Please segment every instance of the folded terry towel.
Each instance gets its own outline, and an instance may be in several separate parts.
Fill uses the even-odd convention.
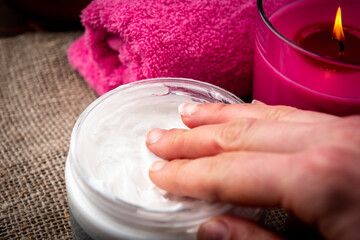
[[[160,77],[180,77],[191,78],[211,83],[224,88],[240,96],[251,93],[255,17],[256,5],[255,0],[94,0],[82,11],[81,18],[86,32],[71,45],[68,51],[68,56],[71,64],[100,95],[120,85],[142,79]]]

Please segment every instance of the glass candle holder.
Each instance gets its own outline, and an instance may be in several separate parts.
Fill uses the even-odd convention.
[[[303,109],[319,111],[339,115],[347,115],[360,113],[360,53],[360,15],[358,11],[360,7],[360,2],[355,0],[338,1],[334,0],[283,0],[279,1],[265,0],[257,0],[258,12],[256,23],[256,41],[254,67],[253,97],[268,104],[275,105],[288,105]],[[336,11],[340,5],[342,12],[342,20],[345,37],[344,43],[345,48],[342,53],[338,40],[333,38],[332,34]]]
[[[121,86],[105,94],[97,99],[81,114],[74,127],[71,137],[69,155],[66,163],[65,174],[68,202],[74,239],[195,239],[198,226],[213,217],[226,212],[255,220],[260,217],[262,210],[236,207],[227,204],[204,201],[173,196],[168,199],[177,199],[181,201],[180,207],[170,201],[159,205],[157,200],[152,202],[147,201],[143,203],[132,201],[129,195],[136,194],[143,195],[140,185],[138,193],[127,186],[136,178],[143,179],[135,184],[144,185],[148,172],[148,166],[142,166],[142,160],[137,157],[130,157],[130,162],[121,164],[125,160],[118,156],[131,156],[136,152],[146,152],[145,139],[146,131],[140,127],[141,123],[147,123],[146,127],[161,127],[177,114],[177,107],[182,103],[192,102],[196,103],[217,102],[230,104],[243,103],[240,99],[228,92],[210,84],[188,79],[161,78],[140,81]],[[145,196],[145,200],[155,195],[149,190]],[[113,174],[116,180],[110,184],[108,180]],[[136,149],[130,145],[131,141],[138,142]],[[140,172],[140,168],[144,168],[144,174]],[[114,174],[114,169],[122,170]],[[175,126],[167,125],[169,129]],[[114,149],[110,144],[115,144]],[[140,113],[146,112],[146,116]]]

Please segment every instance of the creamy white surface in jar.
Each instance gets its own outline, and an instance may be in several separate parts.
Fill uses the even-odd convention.
[[[155,186],[151,181],[148,175],[150,165],[155,161],[162,160],[148,150],[145,143],[145,138],[147,131],[153,128],[161,128],[165,129],[176,128],[186,128],[182,121],[177,109],[180,104],[186,101],[189,102],[189,97],[185,98],[184,97],[171,94],[167,95],[167,89],[159,86],[158,93],[160,96],[153,98],[139,98],[131,97],[131,101],[127,101],[123,97],[119,99],[114,98],[113,101],[102,107],[101,111],[93,113],[88,122],[84,123],[79,142],[82,154],[84,154],[83,161],[83,165],[90,176],[92,185],[96,188],[109,195],[122,200],[128,203],[153,210],[166,211],[173,211],[185,208],[194,208],[199,204],[204,205],[203,201],[180,197],[175,196]],[[124,102],[122,104],[115,103],[118,101]]]

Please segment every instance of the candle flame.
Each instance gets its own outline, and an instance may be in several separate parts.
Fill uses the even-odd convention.
[[[333,32],[333,36],[336,40],[341,41],[345,41],[345,38],[342,23],[341,9],[342,8],[338,7],[334,24]]]

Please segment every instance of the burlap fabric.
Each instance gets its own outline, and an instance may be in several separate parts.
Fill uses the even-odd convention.
[[[70,135],[74,124],[78,116],[97,96],[67,63],[66,50],[70,44],[80,33],[61,33],[59,34],[27,34],[12,38],[0,39],[0,95],[1,99],[0,118],[0,145],[1,163],[0,168],[1,194],[0,239],[54,239],[71,238],[71,232],[68,214],[64,177],[64,166],[68,151]]]
[[[26,34],[11,38],[0,39],[0,99],[1,103],[0,112],[0,180],[1,186],[0,205],[0,239],[66,239],[71,238],[71,232],[64,177],[64,167],[68,151],[70,135],[74,124],[78,116],[96,97],[95,93],[89,88],[83,80],[69,65],[67,60],[66,51],[71,42],[77,38],[81,33],[46,33]],[[283,232],[286,215],[284,211],[276,209],[265,212],[264,223],[271,229],[279,232]]]

